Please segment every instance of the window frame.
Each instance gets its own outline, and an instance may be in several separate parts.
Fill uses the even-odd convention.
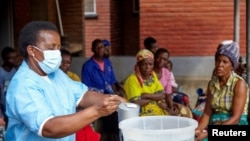
[[[139,0],[133,0],[133,13],[135,14],[139,14],[140,7],[139,6],[140,2],[139,4]]]
[[[92,12],[88,11],[86,12],[85,10],[87,9],[84,9],[84,14],[86,19],[98,18],[96,17],[98,17],[96,9],[96,0],[92,0],[93,2],[93,11]],[[85,2],[85,1],[84,0],[84,2]],[[85,4],[84,5],[85,7]]]

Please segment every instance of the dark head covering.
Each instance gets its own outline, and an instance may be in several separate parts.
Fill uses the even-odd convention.
[[[224,55],[228,57],[230,60],[232,64],[234,69],[236,69],[237,65],[238,65],[239,53],[239,46],[237,42],[234,42],[230,40],[225,40],[227,41],[224,41],[220,44],[219,45],[217,49],[217,51],[215,55],[215,59],[220,55]]]
[[[103,41],[104,47],[110,46],[110,42],[108,40],[104,39]]]

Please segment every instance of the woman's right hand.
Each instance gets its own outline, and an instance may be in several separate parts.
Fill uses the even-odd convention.
[[[86,109],[84,108],[90,107],[94,108],[94,109],[98,115],[100,117],[109,115],[116,111],[117,111],[118,107],[121,102],[126,102],[128,101],[124,98],[120,96],[112,94],[103,94],[95,91],[91,91],[91,90],[86,92],[79,104],[78,107],[79,108]]]
[[[117,95],[115,95],[103,94],[103,97],[97,101],[99,101],[99,102],[95,104],[96,108],[98,112],[101,116],[105,116],[109,115],[118,110],[118,107],[121,102],[125,102],[127,101],[123,98]]]

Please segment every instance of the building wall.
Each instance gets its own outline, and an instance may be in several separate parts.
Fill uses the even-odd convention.
[[[2,52],[3,48],[7,46],[12,47],[14,47],[14,40],[13,35],[14,37],[13,26],[13,17],[13,0],[1,0],[0,2],[1,16],[0,33],[0,52]],[[0,64],[4,63],[3,62],[2,57],[0,57]]]
[[[61,16],[64,33],[64,35],[68,36],[71,43],[78,43],[82,44],[83,34],[83,0],[59,0],[60,6]]]
[[[92,54],[91,47],[92,41],[98,38],[99,39],[106,39],[110,40],[111,36],[110,30],[111,32],[110,21],[110,0],[96,0],[96,6],[97,18],[91,19],[85,19],[85,49],[84,47],[85,52],[84,56],[91,56]]]
[[[84,43],[84,11],[83,0],[58,0],[59,4],[60,14],[57,10],[56,1],[54,0],[15,0],[13,4],[13,9],[14,33],[14,39],[15,45],[17,48],[18,37],[20,32],[24,25],[31,21],[36,20],[41,20],[50,21],[56,24],[60,33],[62,37],[62,41],[63,47],[65,47],[72,53],[77,53],[82,52]],[[60,26],[59,15],[61,19],[62,26]],[[67,43],[67,46],[64,44]]]
[[[139,48],[139,36],[140,32],[139,21],[139,13],[134,13],[133,8],[134,4],[133,1],[135,0],[124,0],[122,1],[123,3],[123,35],[122,33],[123,39],[123,45],[122,43],[123,51],[124,55],[134,55],[138,52]]]
[[[135,55],[140,48],[143,48],[143,40],[148,36],[152,36],[156,38],[160,47],[167,47],[171,53],[171,56],[206,56],[213,55],[218,43],[225,39],[233,39],[234,31],[233,19],[234,13],[234,1],[230,0],[218,1],[214,0],[210,1],[170,0],[140,0],[140,10],[139,14],[133,13],[133,0],[121,0],[117,1],[107,0],[96,0],[97,11],[98,17],[95,19],[84,19],[83,10],[84,12],[83,0],[59,0],[60,4],[64,34],[68,36],[71,43],[77,43],[83,51],[82,55],[88,57],[92,55],[91,48],[91,44],[94,39],[98,38],[111,40],[112,46],[112,55]],[[29,0],[15,0],[13,5],[14,15],[14,36],[15,46],[17,46],[17,40],[21,29],[25,24],[31,20],[31,12],[36,13],[35,8],[32,12],[31,4]],[[240,13],[240,50],[242,55],[244,56],[246,52],[246,43],[245,39],[246,35],[246,19],[246,1],[240,1],[241,10]],[[47,9],[46,14],[42,14],[50,21],[54,22],[59,26],[56,8],[54,0],[47,0],[47,7],[42,9]]]
[[[62,27],[60,27],[59,20],[58,18],[58,24],[61,29],[65,32],[61,32],[61,39],[62,47],[63,47],[68,50],[74,55],[78,56],[82,56],[82,54],[86,51],[82,48],[84,48],[85,30],[84,25],[84,0],[59,0],[61,16]]]
[[[133,13],[133,0],[96,0],[96,5],[97,13],[98,17],[90,19],[89,18],[85,19],[85,36],[86,34],[85,49],[84,47],[85,52],[84,56],[88,57],[92,55],[91,48],[91,44],[94,39],[98,38],[103,39],[107,39],[111,41],[111,50],[113,55],[134,55],[139,49],[139,14]]]
[[[140,2],[140,47],[143,48],[143,41],[147,36],[151,36],[155,37],[158,41],[158,46],[167,48],[170,52],[172,56],[206,56],[213,55],[217,46],[222,40],[229,39],[233,40],[234,36],[234,0],[225,0],[221,1],[215,0],[167,0],[144,0]],[[245,54],[246,50],[246,27],[246,19],[245,21],[246,13],[246,5],[245,1],[240,1],[241,10],[240,13],[240,50],[241,54]]]
[[[18,37],[21,30],[26,23],[30,21],[30,4],[29,0],[15,0],[13,4],[14,4],[13,7],[14,7],[13,10],[13,14],[14,30],[14,38],[15,46],[17,49],[18,43],[17,45],[18,39]]]
[[[120,0],[110,0],[110,31],[110,40],[112,44],[111,45],[111,53],[114,54],[119,55],[123,55],[123,49],[125,49],[121,46],[123,43],[122,36],[121,36],[123,31],[122,28],[122,24],[123,16],[121,16],[122,12],[121,5],[122,7],[122,4]]]

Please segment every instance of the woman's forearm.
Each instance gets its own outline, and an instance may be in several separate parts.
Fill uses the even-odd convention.
[[[142,94],[141,97],[143,99],[148,99],[152,100],[157,101],[165,99],[165,93],[160,93],[158,94]]]
[[[42,136],[50,138],[61,138],[70,135],[74,133],[85,126],[91,123],[95,120],[99,118],[101,116],[96,109],[92,106],[92,107],[87,108],[74,114],[62,116],[55,117],[48,120],[44,125],[42,131]]]
[[[173,95],[169,94],[165,96],[166,103],[170,109],[171,108],[173,107],[173,101],[172,96]]]
[[[152,101],[149,99],[141,99],[133,102],[137,104],[140,106],[141,107],[142,107],[146,105]]]

